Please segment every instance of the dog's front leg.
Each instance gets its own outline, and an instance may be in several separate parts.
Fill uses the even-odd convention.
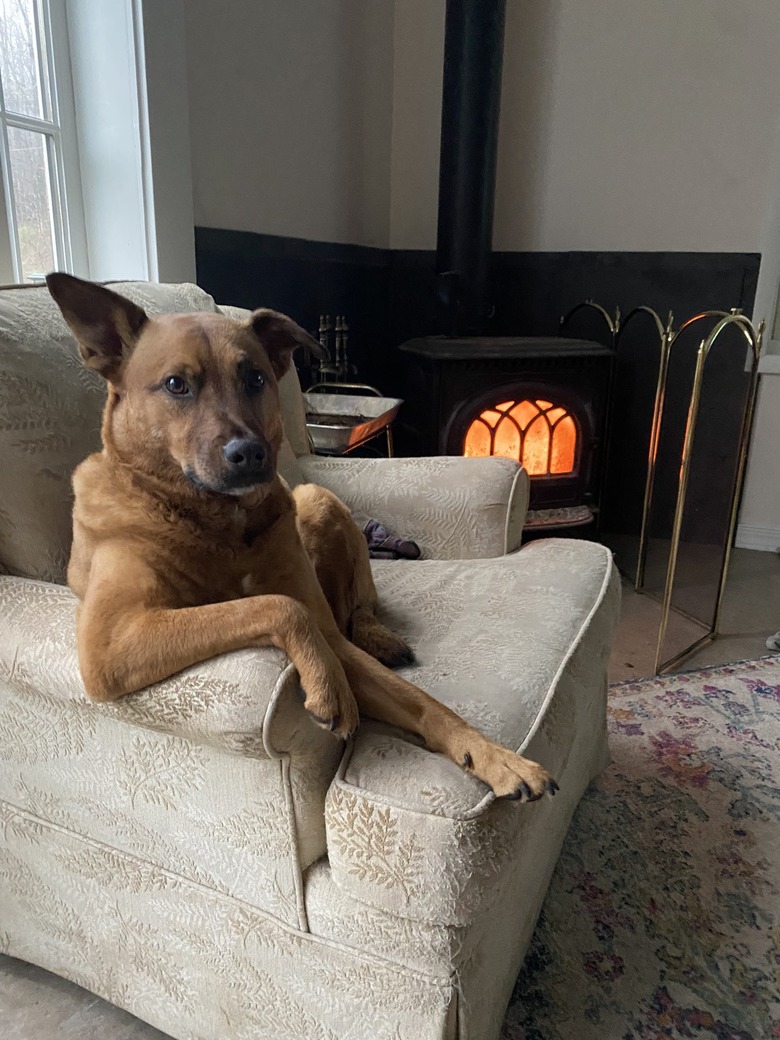
[[[111,582],[92,581],[79,611],[77,631],[80,666],[87,694],[96,701],[110,701],[166,678],[190,666],[228,651],[250,647],[275,646],[285,651],[297,669],[305,695],[305,705],[320,725],[344,737],[354,731],[358,722],[358,709],[340,662],[304,605],[285,595],[263,595],[198,606],[173,609],[149,604],[161,594],[141,581],[134,586],[135,600],[128,604],[126,589],[119,589]]]
[[[430,750],[445,754],[457,764],[490,786],[497,796],[534,802],[545,793],[554,794],[558,788],[556,783],[543,767],[488,739],[444,705],[382,665],[372,657],[346,640],[342,640],[334,647],[343,665],[362,714],[416,733],[422,737]]]

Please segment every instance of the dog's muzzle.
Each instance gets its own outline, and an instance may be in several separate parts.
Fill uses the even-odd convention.
[[[264,442],[256,438],[234,438],[225,445],[222,452],[226,464],[225,483],[231,489],[248,488],[267,481],[271,475],[271,467],[268,448]]]
[[[218,472],[207,476],[208,470],[197,472],[193,466],[184,467],[184,474],[190,483],[201,490],[223,494],[243,494],[262,484],[269,482],[275,473],[270,451],[266,443],[256,438],[234,438],[222,447],[223,460]]]
[[[249,475],[258,475],[263,472],[267,464],[267,451],[265,446],[259,439],[245,438],[234,438],[223,447],[223,456],[233,471],[237,473]]]

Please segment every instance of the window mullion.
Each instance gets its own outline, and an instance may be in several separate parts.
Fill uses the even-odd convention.
[[[10,188],[9,152],[4,114],[4,101],[2,69],[0,70],[0,208],[5,210],[0,221],[0,282],[11,281],[19,281],[19,257],[15,231],[13,200],[9,194]]]
[[[53,137],[57,163],[57,178],[56,183],[58,208],[57,215],[62,236],[61,264],[68,270],[88,275],[89,267],[85,228],[81,176],[76,133],[76,115],[73,100],[72,71],[66,4],[67,0],[49,0],[43,6],[46,36],[48,43],[46,54],[50,87],[51,118],[58,130]]]
[[[10,151],[8,138],[6,118],[0,118],[0,159],[2,163],[3,192],[5,199],[7,229],[13,270],[13,280],[19,284],[22,280],[22,266],[17,227],[14,191],[10,167]]]
[[[49,173],[55,254],[58,269],[72,270],[72,256],[70,246],[70,236],[68,232],[63,162],[63,157],[59,139],[52,135],[48,143]]]
[[[60,128],[58,124],[52,121],[42,119],[35,117],[6,112],[4,117],[8,125],[29,131],[48,134],[52,135],[60,133]]]
[[[35,0],[34,7],[34,14],[36,37],[38,43],[36,57],[38,66],[43,112],[52,122],[58,123],[54,71],[52,64],[52,38],[48,7],[48,3]]]

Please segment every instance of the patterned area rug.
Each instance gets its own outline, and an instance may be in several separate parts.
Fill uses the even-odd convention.
[[[589,790],[576,814],[503,1027],[504,1040],[689,1040],[766,1040],[780,1036],[780,658],[772,658],[612,686],[609,732],[614,763]]]

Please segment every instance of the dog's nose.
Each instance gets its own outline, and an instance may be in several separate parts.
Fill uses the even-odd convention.
[[[256,439],[248,438],[234,438],[223,447],[223,455],[227,462],[238,471],[249,473],[262,469],[266,460],[266,449],[262,442]]]

